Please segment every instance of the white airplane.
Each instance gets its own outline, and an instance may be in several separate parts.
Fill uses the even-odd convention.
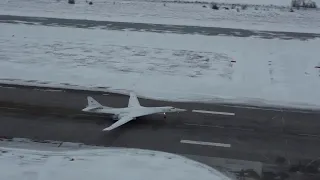
[[[114,108],[106,106],[104,106],[99,103],[91,97],[89,96],[87,97],[88,103],[87,107],[83,109],[82,110],[82,111],[87,112],[103,114],[103,113],[108,114],[113,114],[113,119],[118,121],[110,126],[102,130],[105,131],[109,131],[114,129],[132,120],[134,120],[138,117],[143,116],[154,114],[158,114],[159,113],[164,114],[164,117],[166,117],[165,113],[170,112],[179,112],[186,111],[185,109],[181,109],[169,106],[161,107],[145,107],[141,106],[137,97],[135,94],[131,92],[129,100],[128,107],[122,108]]]

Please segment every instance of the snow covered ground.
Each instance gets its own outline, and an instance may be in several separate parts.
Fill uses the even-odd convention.
[[[0,78],[5,79],[33,80],[37,82],[44,81],[50,84],[60,84],[65,83],[87,87],[105,87],[105,89],[120,92],[134,91],[138,94],[149,98],[180,101],[240,102],[258,105],[263,104],[293,106],[320,106],[320,70],[314,67],[320,66],[319,38],[308,41],[229,37],[151,33],[141,32],[109,31],[97,29],[84,29],[6,24],[1,24],[0,45]]]
[[[277,6],[290,6],[291,4],[291,0],[163,0],[166,1],[174,1],[172,2],[178,1],[182,2],[186,1],[193,2],[206,2],[211,3],[211,2],[227,4],[240,4],[257,5],[266,6],[270,5]],[[314,2],[319,5],[320,4],[320,0],[311,0]],[[162,0],[144,0],[147,1],[164,1]],[[311,1],[309,0],[303,0],[307,3]],[[103,0],[96,0],[99,1],[105,1]]]
[[[155,179],[168,180],[192,180],[200,178],[204,180],[231,180],[218,171],[205,165],[180,156],[162,152],[135,149],[113,148],[99,148],[95,147],[91,149],[88,147],[85,149],[73,149],[53,147],[50,145],[45,145],[29,146],[25,143],[20,143],[13,148],[12,143],[8,146],[1,142],[0,145],[0,180],[19,180],[23,179],[42,180],[57,180],[68,180],[72,179],[83,180],[89,179],[102,180],[108,179],[119,180],[145,180]]]
[[[235,9],[227,10],[222,9],[217,11],[213,10],[208,7],[204,8],[202,4],[180,4],[170,3],[165,6],[161,3],[140,1],[124,1],[104,0],[94,1],[94,5],[90,6],[83,0],[76,0],[77,4],[73,5],[67,4],[66,0],[59,1],[53,0],[44,1],[42,0],[2,0],[0,3],[0,14],[5,15],[13,15],[64,18],[100,20],[110,21],[131,22],[162,24],[174,24],[181,25],[204,26],[248,29],[299,32],[309,32],[320,33],[320,10],[297,10],[294,12],[288,12],[288,9],[281,9],[260,7],[257,11],[252,6],[246,10],[241,10],[238,13]],[[285,2],[285,4],[290,5],[289,1],[280,0],[277,2]],[[246,2],[245,0],[239,0],[239,2]]]

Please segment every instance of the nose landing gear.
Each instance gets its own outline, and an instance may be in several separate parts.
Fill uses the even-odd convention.
[[[166,118],[166,113],[163,113],[164,117],[165,120]]]

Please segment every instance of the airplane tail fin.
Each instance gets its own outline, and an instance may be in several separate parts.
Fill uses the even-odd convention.
[[[88,107],[101,107],[102,105],[90,96],[87,97],[88,103]]]
[[[87,99],[88,103],[87,107],[82,110],[83,111],[88,111],[98,108],[102,107],[102,105],[90,96],[88,96]]]

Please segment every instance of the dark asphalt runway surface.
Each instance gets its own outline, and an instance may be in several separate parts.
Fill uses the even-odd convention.
[[[194,103],[182,103],[158,101],[143,99],[139,98],[140,102],[145,106],[173,106],[188,110],[188,112],[168,114],[173,119],[172,123],[175,123],[204,128],[224,128],[235,129],[243,131],[255,131],[259,132],[284,133],[289,135],[312,136],[316,136],[320,137],[320,112],[314,111],[291,109],[275,109],[254,108],[246,107],[234,105]],[[0,84],[0,106],[7,107],[13,107],[21,105],[25,108],[32,106],[31,108],[35,108],[44,112],[49,111],[60,113],[79,113],[87,104],[87,96],[90,95],[104,105],[112,107],[126,107],[128,103],[128,96],[117,94],[102,95],[107,93],[99,92],[94,93],[86,91],[74,91],[70,90],[64,91],[57,89],[53,91],[37,90],[32,87],[28,88],[24,86]],[[217,115],[190,112],[193,110],[202,110],[235,113],[235,116]]]
[[[290,39],[308,40],[320,37],[320,34],[310,33],[283,32],[269,31],[263,31],[226,28],[214,27],[185,26],[179,25],[168,25],[158,24],[138,23],[122,22],[102,21],[86,20],[76,19],[64,19],[54,18],[32,17],[18,16],[4,15],[0,15],[0,23],[24,24],[33,25],[41,25],[50,26],[65,27],[88,28],[97,28],[109,30],[115,30],[138,31],[149,32],[166,33],[189,34],[195,34],[211,36],[223,36],[246,37],[257,37],[265,39],[275,39],[292,40]]]
[[[185,112],[168,114],[165,120],[162,115],[153,115],[144,117],[136,121],[130,122],[110,132],[102,132],[101,130],[115,122],[107,115],[86,114],[79,111],[87,105],[86,95],[90,95],[103,104],[112,107],[126,107],[129,97],[116,94],[102,95],[106,93],[79,91],[63,91],[55,90],[51,91],[35,90],[31,88],[0,87],[0,136],[63,141],[76,142],[94,145],[141,148],[168,152],[186,155],[194,155],[208,157],[219,157],[262,162],[266,164],[278,165],[283,163],[287,168],[300,162],[306,162],[319,157],[320,148],[319,125],[320,114],[317,112],[288,110],[254,109],[236,106],[213,104],[181,103],[172,103],[142,99],[139,100],[143,106],[161,106],[170,105],[180,108],[189,109]],[[225,147],[207,146],[181,143],[181,140],[188,140],[229,144],[232,147]],[[191,112],[192,109],[200,109],[235,113],[235,116],[204,114]],[[307,135],[310,130],[314,133]]]

